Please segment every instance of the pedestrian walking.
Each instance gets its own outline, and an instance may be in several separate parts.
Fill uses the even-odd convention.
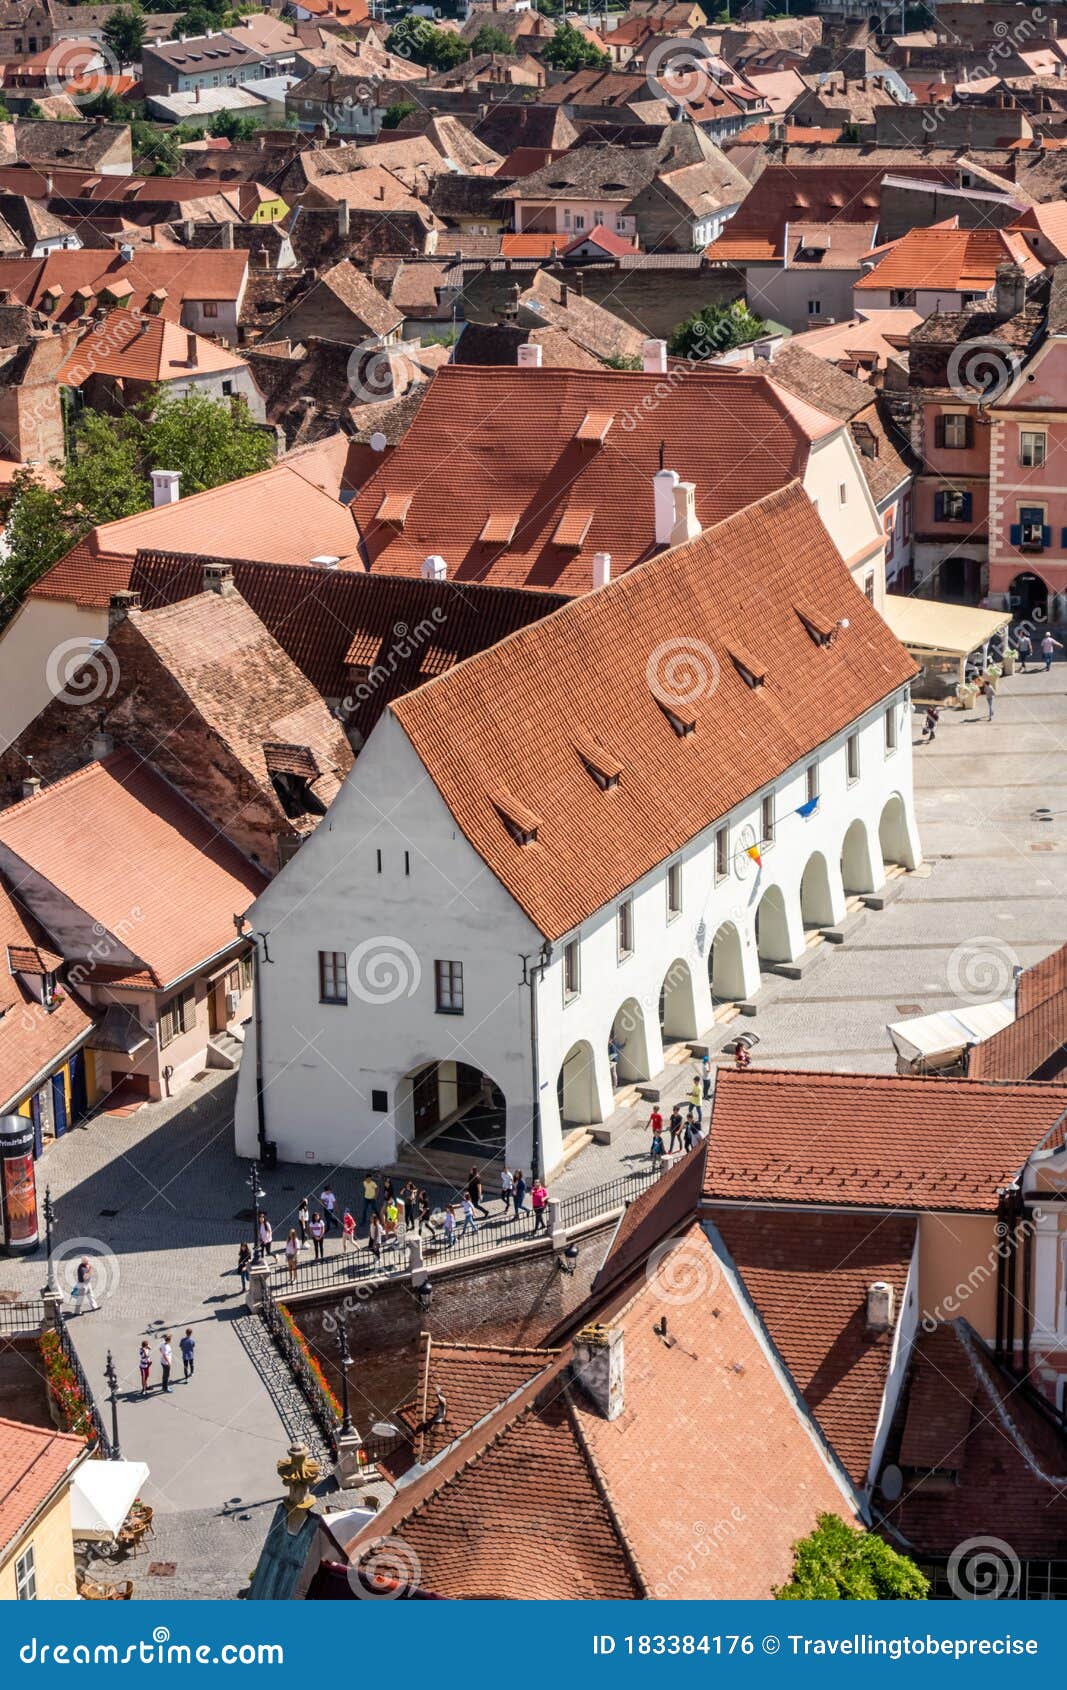
[[[1050,669],[1055,649],[1063,649],[1062,644],[1054,639],[1050,632],[1047,632],[1041,642],[1040,650],[1044,659],[1046,674]]]
[[[546,1220],[548,1200],[548,1193],[542,1179],[538,1176],[534,1179],[531,1189],[531,1203],[534,1221],[533,1232],[547,1231]]]
[[[252,1256],[251,1248],[246,1241],[242,1241],[239,1247],[237,1266],[237,1270],[241,1279],[243,1288],[247,1289],[249,1278],[249,1272]]]
[[[436,1230],[432,1217],[430,1200],[427,1191],[424,1189],[419,1191],[417,1200],[418,1214],[418,1236],[422,1237],[424,1230],[428,1230],[432,1239],[435,1235]]]
[[[712,1084],[710,1056],[706,1050],[701,1059],[701,1073],[703,1097],[705,1101],[711,1100]]]
[[[141,1384],[140,1394],[143,1397],[149,1394],[149,1380],[151,1365],[151,1352],[147,1340],[143,1340],[140,1346],[138,1362]]]
[[[684,1152],[689,1153],[701,1136],[691,1114],[687,1119],[684,1127],[683,1144]]]
[[[489,1219],[489,1213],[482,1201],[483,1192],[481,1178],[476,1166],[472,1166],[469,1173],[466,1188],[467,1193],[473,1206],[479,1210],[484,1219]]]
[[[455,1211],[452,1205],[447,1205],[444,1212],[444,1242],[446,1247],[450,1247],[455,1243],[456,1225]]]
[[[382,1248],[382,1225],[378,1215],[375,1211],[370,1217],[368,1231],[368,1247],[376,1260],[380,1261]]]
[[[935,740],[940,711],[936,705],[931,704],[925,709],[923,731],[921,737],[921,743],[931,743]]]
[[[260,1245],[263,1253],[269,1257],[272,1255],[273,1243],[273,1234],[271,1225],[265,1213],[260,1211],[258,1219],[258,1233]]]
[[[613,1090],[619,1089],[619,1067],[622,1051],[625,1047],[625,1041],[619,1041],[612,1035],[609,1039],[608,1051],[611,1082]]]
[[[1016,649],[1019,665],[1020,673],[1027,673],[1027,664],[1032,655],[1032,644],[1029,634],[1025,629],[1021,629],[1016,639]]]
[[[79,1311],[83,1313],[87,1305],[98,1312],[99,1306],[96,1300],[92,1282],[94,1270],[88,1257],[83,1257],[78,1265],[74,1290],[74,1295]]]
[[[295,1228],[289,1231],[284,1247],[284,1255],[290,1283],[295,1282],[299,1264],[300,1242]]]
[[[468,1231],[478,1232],[478,1226],[474,1219],[474,1207],[469,1192],[464,1193],[461,1206],[463,1219],[459,1237],[465,1236]]]
[[[405,1229],[410,1230],[415,1226],[416,1220],[418,1197],[418,1189],[413,1181],[409,1179],[402,1189],[402,1196],[404,1211]]]
[[[195,1374],[195,1352],[196,1342],[191,1328],[187,1328],[179,1343],[183,1366],[183,1377],[186,1382]]]
[[[978,689],[979,697],[984,698],[987,704],[987,720],[992,721],[994,716],[994,708],[995,690],[991,678],[983,675]]]
[[[299,1228],[301,1244],[306,1246],[308,1239],[308,1227],[310,1215],[308,1196],[304,1196],[299,1204],[297,1214],[297,1223]]]
[[[500,1181],[503,1215],[506,1216],[512,1198],[513,1182],[514,1176],[506,1166],[501,1169]]]
[[[340,1227],[335,1212],[337,1204],[337,1198],[328,1182],[320,1195],[321,1210],[325,1225],[328,1231]]]
[[[683,1126],[681,1107],[676,1103],[673,1107],[669,1119],[669,1152],[673,1153],[681,1143]]]
[[[688,1096],[688,1104],[695,1114],[697,1125],[702,1128],[702,1087],[699,1077],[694,1077]]]
[[[162,1394],[170,1394],[170,1377],[173,1358],[171,1340],[171,1334],[165,1333],[161,1342],[159,1350],[159,1356],[162,1378]]]
[[[390,1194],[383,1208],[381,1219],[384,1244],[390,1245],[399,1243],[398,1234],[400,1211],[396,1198]]]
[[[368,1173],[363,1180],[363,1204],[360,1225],[366,1227],[372,1214],[377,1215],[379,1211],[378,1206],[378,1181],[373,1173]]]
[[[350,1210],[346,1206],[342,1219],[342,1246],[343,1252],[347,1253],[349,1248],[354,1248],[356,1244],[356,1226],[355,1219]]]
[[[665,1152],[662,1134],[657,1132],[653,1136],[651,1143],[650,1152],[652,1171],[657,1174],[661,1171]]]
[[[734,1057],[735,1069],[739,1072],[746,1070],[751,1066],[751,1055],[748,1047],[744,1040],[739,1037],[734,1048]]]
[[[309,1224],[309,1232],[313,1247],[313,1260],[324,1260],[324,1240],[326,1229],[324,1219],[319,1211],[314,1211]]]
[[[527,1186],[521,1170],[516,1170],[513,1178],[512,1191],[512,1199],[514,1210],[514,1219],[518,1219],[520,1213],[526,1213],[525,1200]]]
[[[662,1137],[663,1127],[663,1117],[657,1102],[653,1105],[648,1122],[648,1126],[651,1132],[654,1137],[658,1135]]]

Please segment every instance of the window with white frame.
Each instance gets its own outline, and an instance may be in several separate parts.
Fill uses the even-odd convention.
[[[37,1600],[37,1587],[34,1545],[31,1543],[21,1555],[16,1559],[15,1568],[16,1596],[18,1600]]]
[[[564,948],[563,973],[563,987],[564,1001],[569,1002],[576,998],[580,991],[580,952],[578,939],[571,939]]]
[[[440,1014],[462,1015],[464,1011],[463,962],[448,960],[436,960],[435,967],[436,1012]]]
[[[1045,464],[1046,456],[1046,433],[1042,430],[1021,430],[1020,435],[1019,462],[1022,467],[1039,467]]]
[[[811,803],[819,799],[819,766],[817,762],[813,762],[808,767],[806,773],[806,802]]]
[[[896,705],[890,705],[886,710],[884,716],[884,741],[886,756],[891,755],[897,748],[898,738]]]
[[[632,955],[634,947],[633,938],[633,899],[627,899],[617,907],[617,952],[620,961]]]
[[[668,921],[673,920],[682,912],[682,862],[676,862],[669,865],[666,879],[667,917]]]
[[[320,951],[318,955],[319,965],[319,1001],[323,1003],[345,1005],[348,1001],[346,953],[340,952]]]
[[[858,780],[860,772],[860,758],[859,737],[857,733],[849,735],[846,744],[846,760],[847,778],[850,785]]]
[[[717,828],[715,835],[715,880],[720,880],[726,877],[729,871],[729,831],[726,825]]]
[[[761,843],[765,845],[773,843],[775,832],[775,795],[771,793],[764,797],[761,804]]]

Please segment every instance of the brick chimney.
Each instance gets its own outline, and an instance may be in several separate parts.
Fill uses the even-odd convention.
[[[338,234],[342,237],[348,237],[350,233],[350,207],[348,201],[342,200],[338,206]]]
[[[21,790],[23,799],[34,797],[40,793],[42,786],[42,781],[40,777],[36,775],[30,775],[23,780]]]
[[[195,333],[189,332],[186,337],[187,347],[187,351],[186,362],[190,368],[196,368],[198,363],[198,356],[197,337]]]
[[[674,508],[674,524],[671,535],[670,544],[675,547],[697,537],[702,531],[695,507],[695,483],[678,481],[673,490]]]
[[[422,579],[436,581],[443,581],[447,579],[447,566],[446,561],[441,555],[433,554],[424,559],[421,568]]]
[[[573,1339],[572,1375],[599,1412],[607,1420],[617,1419],[624,1409],[624,1355],[623,1332],[621,1328],[609,1328],[599,1323],[584,1326]]]
[[[227,222],[222,225],[221,245],[223,249],[230,250],[234,249],[234,235],[232,223]]]
[[[232,565],[224,562],[211,562],[204,565],[202,584],[202,591],[213,592],[224,598],[235,596],[237,589],[234,581]]]
[[[611,554],[606,552],[597,552],[593,559],[593,586],[594,590],[606,585],[611,580]]]
[[[675,491],[681,479],[674,470],[660,469],[653,478],[655,545],[664,548],[671,545],[675,522]]]
[[[866,1319],[868,1333],[886,1333],[892,1328],[894,1321],[894,1288],[886,1281],[875,1281],[868,1288],[866,1302]]]
[[[1026,292],[1026,281],[1023,271],[1017,264],[1009,262],[997,266],[995,284],[995,316],[997,323],[1002,323],[1022,310],[1025,304]]]
[[[141,601],[140,594],[134,591],[125,590],[111,593],[108,610],[108,634],[115,628],[124,621],[131,610],[140,608]]]
[[[517,347],[517,362],[519,367],[530,368],[542,368],[543,349],[541,344],[529,342]]]
[[[642,349],[643,368],[645,373],[654,374],[665,374],[667,369],[667,344],[665,340],[659,339],[649,339],[644,342]]]
[[[178,502],[180,495],[180,477],[179,472],[164,470],[153,470],[150,477],[152,485],[154,509]]]

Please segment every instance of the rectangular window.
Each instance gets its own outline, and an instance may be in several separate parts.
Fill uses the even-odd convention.
[[[717,829],[715,836],[715,875],[717,881],[725,878],[729,871],[729,830],[724,826]]]
[[[890,705],[885,711],[884,720],[884,740],[886,756],[891,754],[897,749],[897,722],[896,709],[894,705]]]
[[[839,486],[839,503],[842,507],[847,503],[848,493],[847,484],[841,483]]]
[[[968,492],[946,489],[935,494],[935,520],[949,522],[970,521],[972,508],[972,495]]]
[[[618,957],[621,961],[633,954],[633,905],[632,900],[628,899],[619,905],[617,912],[617,940]]]
[[[564,953],[563,981],[564,1001],[569,1002],[576,998],[580,991],[580,955],[579,940],[573,939],[565,946]]]
[[[667,919],[672,920],[682,912],[682,866],[679,861],[668,866],[666,886],[667,898]]]
[[[1021,533],[1020,543],[1025,547],[1040,548],[1049,543],[1048,532],[1045,526],[1045,507],[1019,507],[1019,526]]]
[[[895,308],[913,307],[915,303],[915,291],[908,289],[890,289],[890,307]]]
[[[15,1562],[16,1596],[18,1600],[37,1600],[37,1589],[34,1545],[31,1544]]]
[[[821,299],[818,298],[808,299],[808,313],[809,317],[816,317],[821,315]]]
[[[319,965],[319,983],[320,1003],[346,1004],[348,1000],[347,981],[347,965],[345,953],[322,951],[318,953]]]
[[[171,999],[163,1006],[158,1019],[159,1043],[161,1050],[181,1034],[190,1030],[195,1023],[195,994],[191,988]]]
[[[224,379],[221,384],[222,393],[224,397],[232,397],[234,392],[234,385],[232,380]]]
[[[847,778],[850,785],[859,779],[860,770],[859,753],[859,735],[854,733],[848,737],[846,747],[846,756]]]
[[[806,773],[806,801],[810,803],[817,800],[819,796],[819,763],[813,763],[808,766]]]
[[[875,595],[875,575],[873,571],[866,573],[864,581],[864,594],[868,601],[873,604]]]
[[[218,303],[214,301],[204,301],[202,304],[202,315],[206,318],[217,318],[219,313],[218,310]]]
[[[463,982],[463,963],[455,961],[445,961],[437,960],[435,964],[436,1013],[460,1015],[464,1013]]]
[[[254,977],[253,956],[251,952],[247,952],[240,960],[240,978],[242,991],[252,988]]]
[[[1044,431],[1031,431],[1023,430],[1020,434],[1019,462],[1022,467],[1039,467],[1044,465],[1046,456],[1046,435]]]
[[[762,800],[761,809],[761,844],[767,844],[773,843],[775,826],[775,799],[773,793],[768,795]]]
[[[966,413],[947,413],[942,415],[942,438],[939,443],[946,449],[966,449],[969,444],[969,417]]]

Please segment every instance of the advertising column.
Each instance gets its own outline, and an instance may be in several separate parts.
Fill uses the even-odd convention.
[[[0,1116],[0,1236],[7,1254],[28,1252],[36,1247],[39,1237],[35,1177],[33,1124],[31,1118],[15,1115]]]

